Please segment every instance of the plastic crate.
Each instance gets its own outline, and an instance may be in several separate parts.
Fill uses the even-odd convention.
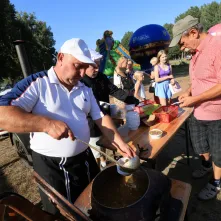
[[[178,114],[178,108],[180,107],[173,105],[171,106],[162,106],[154,111],[153,114],[158,118],[159,122],[166,123],[170,123],[173,119],[177,118]]]

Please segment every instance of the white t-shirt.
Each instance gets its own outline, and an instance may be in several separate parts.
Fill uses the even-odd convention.
[[[114,85],[118,87],[119,88],[123,89],[120,75],[117,74],[115,70],[114,72],[114,77],[113,81]]]
[[[53,66],[46,72],[41,72],[34,74],[23,80],[11,91],[18,94],[11,100],[10,105],[18,106],[31,113],[46,116],[52,119],[63,121],[68,125],[76,137],[88,143],[90,139],[90,132],[87,119],[89,112],[93,120],[96,120],[103,117],[103,113],[101,112],[94,96],[91,88],[86,87],[83,83],[79,82],[70,92],[60,83],[54,71]],[[31,149],[43,155],[55,157],[69,157],[77,155],[87,149],[87,145],[83,144],[78,141],[73,141],[69,138],[64,138],[60,140],[56,140],[47,134],[42,132],[31,133]],[[19,89],[19,91],[15,91]]]

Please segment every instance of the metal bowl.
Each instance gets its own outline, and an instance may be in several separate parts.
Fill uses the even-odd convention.
[[[117,169],[118,173],[120,173],[122,175],[127,176],[131,174],[137,170],[139,168],[140,164],[140,160],[138,156],[134,156],[136,157],[130,158],[124,157],[119,159],[118,161],[119,165],[117,165]]]

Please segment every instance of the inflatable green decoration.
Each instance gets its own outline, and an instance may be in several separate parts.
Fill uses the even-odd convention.
[[[103,59],[100,66],[100,72],[102,72],[106,75],[110,77],[113,76],[114,70],[116,66],[118,59],[122,56],[129,57],[127,58],[131,59],[128,51],[122,46],[118,40],[114,40],[112,36],[113,33],[114,32],[106,30],[108,31],[105,31],[102,39],[98,39],[96,43],[99,51],[103,56]],[[139,65],[134,63],[134,69],[140,69],[140,67]]]

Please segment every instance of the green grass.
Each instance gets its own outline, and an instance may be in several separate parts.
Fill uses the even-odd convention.
[[[189,74],[189,66],[187,63],[186,65],[182,65],[172,66],[172,70],[174,75],[177,76],[185,76]]]
[[[177,60],[170,60],[169,63],[174,66],[178,66],[176,65],[180,66],[179,65],[189,64],[189,60],[184,59],[180,60],[181,59]]]
[[[189,74],[189,61],[187,60],[171,60],[173,61],[169,61],[169,62],[172,66],[174,76],[185,76]]]

